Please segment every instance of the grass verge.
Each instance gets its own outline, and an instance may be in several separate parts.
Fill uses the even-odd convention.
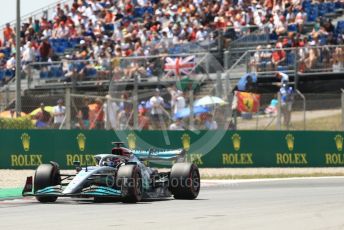
[[[216,179],[228,180],[243,179],[267,179],[286,178],[292,178],[311,177],[335,177],[344,176],[344,173],[304,173],[306,174],[301,173],[299,174],[268,174],[248,175],[215,175],[211,176],[207,175],[201,175],[201,179],[215,180]]]
[[[306,130],[326,130],[337,131],[342,130],[341,123],[341,114],[335,114],[337,115],[332,115],[325,117],[317,118],[306,120]],[[292,125],[292,129],[299,130],[303,130],[303,121],[298,121],[300,122],[293,122]]]
[[[5,189],[0,189],[0,200],[3,199],[15,198],[22,197],[22,188],[3,188]]]

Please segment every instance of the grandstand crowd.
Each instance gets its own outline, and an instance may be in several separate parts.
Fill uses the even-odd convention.
[[[344,4],[341,0],[318,1],[306,0],[217,0],[210,1],[200,0],[169,1],[157,0],[75,0],[72,4],[58,5],[49,19],[46,15],[41,18],[30,18],[22,24],[20,35],[21,41],[21,59],[24,72],[28,74],[28,64],[36,62],[48,62],[65,60],[68,64],[59,67],[52,72],[49,68],[39,67],[41,78],[64,76],[68,80],[74,77],[80,80],[97,75],[99,78],[130,79],[134,73],[139,72],[146,77],[152,75],[152,66],[146,62],[144,67],[138,63],[126,63],[121,61],[122,57],[141,56],[148,56],[160,53],[174,53],[179,51],[173,48],[180,44],[201,44],[213,42],[220,37],[228,42],[244,36],[255,28],[259,31],[267,32],[275,43],[270,44],[265,47],[257,47],[257,50],[274,48],[282,50],[255,54],[251,64],[256,71],[262,68],[275,69],[286,61],[300,60],[299,70],[303,72],[312,69],[320,57],[319,52],[327,52],[316,47],[326,45],[343,45],[343,38],[344,22],[340,21],[336,26],[325,16],[343,8]],[[12,25],[7,24],[3,31],[3,38],[0,42],[0,77],[5,83],[14,76],[15,62],[15,31]],[[343,48],[336,48],[325,60],[336,71],[343,71]],[[297,57],[289,55],[282,49],[292,47],[303,47],[308,49],[300,49]],[[314,23],[312,32],[305,32],[304,25],[308,23]],[[71,60],[82,60],[77,64],[71,64]]]

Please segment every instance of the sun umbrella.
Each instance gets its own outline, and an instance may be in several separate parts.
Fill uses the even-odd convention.
[[[218,97],[212,96],[206,96],[200,99],[195,101],[194,104],[195,107],[200,106],[204,106],[219,105],[223,105],[228,104],[227,102],[222,99]]]
[[[253,84],[254,83],[258,82],[257,81],[257,75],[254,73],[248,73],[246,74],[240,78],[240,79],[237,84],[238,90],[243,91],[246,89],[247,79],[248,76],[251,76]]]
[[[174,115],[174,119],[176,119],[188,117],[190,116],[190,108],[188,107],[186,108],[185,108],[178,112]],[[210,109],[206,107],[198,106],[193,108],[193,113],[196,115],[201,113],[205,113],[210,111]]]
[[[11,111],[9,110],[5,110],[7,111],[4,111],[0,113],[0,117],[5,118],[12,118],[11,113]],[[22,112],[21,113],[21,117],[26,116],[26,113]],[[14,112],[14,117],[17,117],[16,112]]]
[[[45,106],[44,109],[48,112],[52,114],[53,112],[53,108],[55,107],[51,106]],[[31,116],[34,116],[42,109],[40,108],[41,107],[37,108],[30,113]]]

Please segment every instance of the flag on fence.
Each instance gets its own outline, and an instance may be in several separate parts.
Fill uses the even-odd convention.
[[[236,92],[237,98],[237,110],[241,112],[258,112],[260,104],[260,96],[261,95],[247,92]]]
[[[196,64],[195,63],[195,56],[189,56],[184,58],[182,57],[178,57],[174,58],[168,57],[165,59],[164,71],[166,71],[166,75],[169,76],[174,76],[172,75],[179,77],[184,74],[185,75],[189,75],[193,72],[192,71]]]

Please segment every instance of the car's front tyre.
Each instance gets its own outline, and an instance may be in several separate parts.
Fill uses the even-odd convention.
[[[34,191],[35,193],[39,190],[43,189],[50,186],[58,185],[61,183],[61,179],[59,169],[57,165],[49,164],[42,164],[41,166],[40,164],[36,170],[34,178]],[[57,196],[36,196],[37,200],[43,203],[50,202],[54,202],[57,200]]]
[[[122,193],[122,201],[125,203],[135,203],[141,201],[142,197],[143,190],[142,183],[142,177],[140,168],[136,165],[124,165],[119,168],[117,175],[117,185],[120,186]]]
[[[200,174],[198,168],[195,164],[187,163],[178,163],[174,164],[171,170],[170,177],[170,188],[171,192],[174,196],[175,199],[193,199],[197,198],[198,195],[200,190]]]

